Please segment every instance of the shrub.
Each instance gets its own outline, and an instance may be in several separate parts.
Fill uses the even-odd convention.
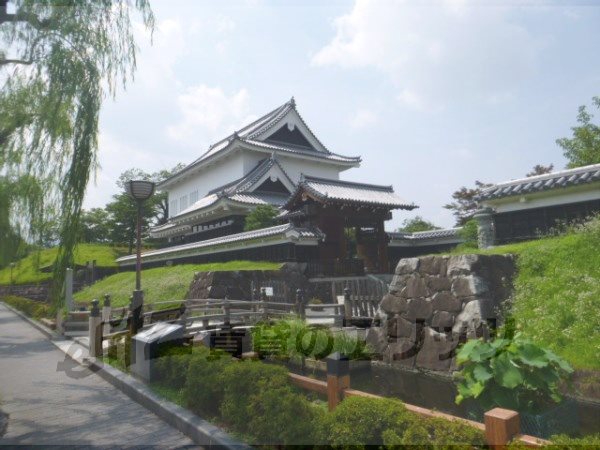
[[[437,449],[445,449],[452,450],[458,447],[485,446],[485,440],[483,432],[473,427],[458,421],[452,421],[441,418],[417,418],[402,436],[392,429],[384,431],[383,436],[383,441],[385,446],[411,446],[416,445],[429,447]]]
[[[176,389],[181,389],[184,387],[188,373],[188,368],[191,362],[192,356],[190,347],[174,346],[169,346],[162,349],[161,353],[155,362],[155,369],[158,380],[167,386]]]
[[[513,339],[499,338],[489,342],[478,340],[470,340],[461,347],[457,354],[457,362],[461,368],[459,376],[457,403],[461,403],[464,398],[476,398],[480,405],[487,410],[497,406],[521,411],[534,413],[544,409],[550,404],[560,402],[559,384],[573,371],[569,364],[552,352],[540,347],[528,340],[522,338],[517,332]]]
[[[220,411],[223,418],[238,431],[245,433],[249,431],[249,405],[253,396],[260,395],[269,390],[283,388],[289,385],[287,370],[283,367],[266,364],[258,361],[243,361],[230,364],[224,368],[220,382],[224,387],[224,393]]]
[[[254,328],[252,332],[254,350],[261,355],[277,359],[290,359],[298,360],[302,357],[310,357],[321,359],[334,352],[338,351],[348,356],[352,359],[369,359],[371,353],[365,342],[356,337],[350,336],[343,332],[332,333],[330,329],[308,324],[304,321],[296,319],[279,320],[273,324],[263,324]]]
[[[383,436],[386,431],[391,430],[399,436],[403,436],[406,431],[415,424],[416,417],[405,409],[404,405],[400,401],[392,399],[381,399],[352,397],[346,399],[338,405],[334,411],[326,415],[321,422],[319,435],[322,442],[335,446],[380,445],[385,441]]]
[[[187,377],[184,388],[184,395],[187,405],[193,412],[210,417],[217,416],[219,412],[219,408],[223,400],[225,385],[223,379],[225,370],[231,363],[231,357],[227,354],[219,352],[213,352],[204,348],[197,348],[194,352],[190,358],[186,373]]]
[[[131,361],[131,334],[127,333],[110,339],[106,356],[107,362],[112,365],[123,371],[128,372]]]
[[[261,390],[249,396],[246,410],[248,425],[248,431],[253,439],[253,444],[283,445],[306,445],[315,443],[314,431],[325,414],[325,410],[318,406],[311,404],[306,397],[293,391],[291,387],[266,388],[262,386]]]
[[[51,309],[50,305],[38,301],[16,296],[7,296],[2,298],[3,301],[26,315],[35,319],[38,319],[51,317]]]

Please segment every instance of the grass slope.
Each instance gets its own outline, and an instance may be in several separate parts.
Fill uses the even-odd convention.
[[[142,271],[142,285],[145,295],[145,302],[152,303],[161,301],[180,300],[185,297],[195,272],[249,270],[278,270],[282,263],[245,261],[232,261],[225,263],[216,263],[196,265],[192,264],[148,269]],[[112,296],[112,306],[116,307],[127,306],[129,302],[129,298],[135,285],[135,272],[123,272],[108,277],[75,294],[74,298],[78,302],[87,303],[96,298],[100,300],[106,292]]]
[[[13,272],[13,279],[15,284],[22,284],[35,283],[51,279],[52,273],[39,272],[38,268],[42,268],[51,265],[55,261],[58,250],[58,248],[43,249],[39,252],[33,252],[24,258],[16,262]],[[124,254],[126,250],[105,245],[93,244],[79,244],[75,253],[75,263],[82,266],[87,261],[96,260],[97,266],[108,267],[116,267],[115,259]],[[0,270],[0,285],[6,284],[10,284],[10,266]],[[39,264],[36,262],[39,254]]]
[[[515,282],[515,291],[513,310],[517,325],[523,334],[558,353],[578,368],[600,369],[600,217],[563,236],[501,246],[488,250],[475,252],[486,254],[512,253],[517,255],[518,273]]]

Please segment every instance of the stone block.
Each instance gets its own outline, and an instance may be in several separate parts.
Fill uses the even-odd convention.
[[[406,279],[406,287],[401,290],[401,296],[408,298],[413,298],[424,297],[428,296],[429,292],[426,284],[424,279],[418,275],[415,274]]]
[[[372,327],[367,330],[366,337],[366,342],[369,347],[374,351],[376,356],[381,358],[388,345],[388,339],[387,335],[386,330],[380,327]]]
[[[445,291],[435,293],[432,298],[433,311],[442,311],[457,312],[461,310],[462,306],[461,301],[454,296],[451,292]]]
[[[414,337],[415,331],[415,323],[407,320],[397,315],[392,318],[388,319],[387,324],[388,335],[393,338],[406,337]]]
[[[434,275],[440,275],[445,276],[447,269],[446,257],[440,256],[426,256],[420,258],[419,269],[420,274]]]
[[[488,299],[480,299],[476,300],[472,300],[464,304],[462,311],[456,316],[455,322],[453,328],[453,333],[459,335],[465,332],[470,336],[483,324],[487,324],[487,319],[491,319],[496,317],[492,301]]]
[[[449,336],[444,333],[439,333],[428,327],[424,331],[424,336],[422,345],[416,357],[415,363],[416,367],[430,370],[443,371],[449,370],[453,356],[452,352],[456,346],[457,340],[453,340],[451,336]]]
[[[390,282],[390,287],[389,292],[394,294],[400,292],[406,285],[406,281],[409,276],[410,275],[394,275],[391,284]]]
[[[470,274],[474,269],[480,258],[480,255],[472,254],[462,255],[450,256],[448,260],[447,270],[447,274],[450,276],[465,275]]]
[[[452,329],[454,323],[455,315],[449,312],[445,311],[436,311],[433,315],[431,323],[432,328],[437,329],[440,333],[448,329]]]
[[[425,320],[426,322],[430,320],[432,316],[433,312],[433,308],[431,299],[427,298],[417,298],[411,300],[408,305],[408,311],[404,314],[404,318],[412,322],[416,322],[418,320]]]
[[[473,296],[479,296],[487,293],[489,290],[488,286],[484,279],[478,276],[472,275],[467,276],[458,276],[453,280],[451,292],[458,298]]]
[[[430,292],[449,291],[452,283],[451,279],[444,276],[430,276],[425,279]]]
[[[389,343],[383,354],[383,360],[388,363],[399,364],[413,368],[418,350],[417,345],[414,340],[407,338],[398,338],[397,340]]]
[[[383,298],[380,304],[380,308],[387,314],[397,314],[405,312],[408,310],[408,300],[392,294],[386,294]]]
[[[404,258],[399,261],[396,267],[395,273],[396,275],[409,274],[416,272],[418,270],[419,262],[419,258]]]

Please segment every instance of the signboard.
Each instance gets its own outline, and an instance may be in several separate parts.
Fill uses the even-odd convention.
[[[269,297],[273,297],[274,295],[274,291],[273,287],[265,287],[263,288],[266,296]]]

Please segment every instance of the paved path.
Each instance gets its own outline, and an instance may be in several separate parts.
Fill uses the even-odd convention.
[[[51,445],[103,446],[107,447],[154,446],[169,448],[194,445],[191,440],[146,409],[130,399],[124,394],[98,376],[68,360],[66,364],[72,371],[57,370],[57,364],[65,364],[65,355],[60,351],[41,333],[0,303],[0,408],[9,415],[8,426],[5,435],[0,438],[0,445],[30,444]],[[73,377],[76,372],[79,376]]]

